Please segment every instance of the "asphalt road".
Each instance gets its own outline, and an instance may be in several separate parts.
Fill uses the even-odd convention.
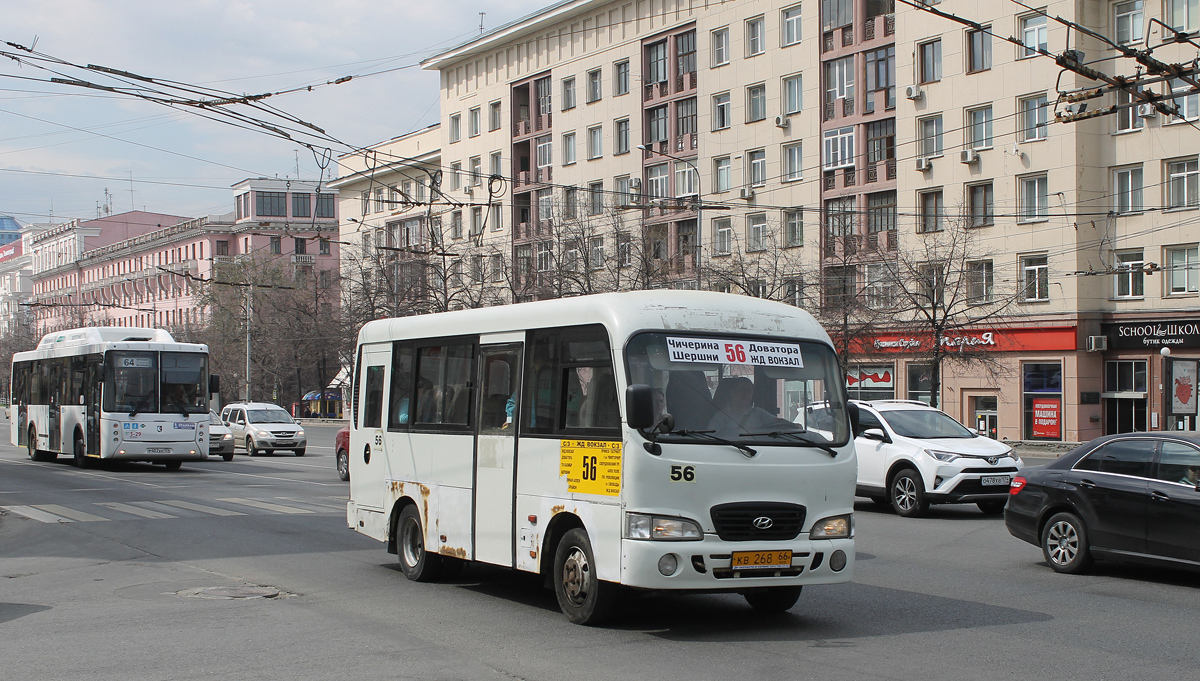
[[[607,629],[569,626],[557,610],[553,595],[533,576],[475,566],[451,584],[408,583],[384,547],[345,528],[345,486],[333,471],[333,427],[307,426],[311,437],[306,458],[284,455],[187,464],[177,473],[141,463],[81,472],[67,463],[34,463],[14,447],[0,444],[0,506],[6,509],[0,517],[0,679],[51,679],[578,679],[1092,679],[1191,679],[1200,665],[1200,591],[1196,574],[1101,565],[1090,576],[1058,576],[1045,566],[1038,549],[1009,537],[1000,519],[982,516],[973,506],[936,507],[930,518],[907,521],[863,503],[858,506],[858,565],[854,584],[808,588],[790,614],[758,616],[735,595],[629,597],[623,617]],[[210,587],[267,587],[281,591],[279,598],[213,599]]]

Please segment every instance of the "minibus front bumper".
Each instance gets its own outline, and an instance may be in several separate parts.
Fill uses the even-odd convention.
[[[701,541],[680,541],[622,540],[622,584],[637,588],[671,590],[736,591],[759,587],[844,583],[852,580],[855,551],[854,538],[810,540],[804,533],[789,541],[746,542],[722,541],[715,535],[706,534]],[[790,565],[785,566],[732,568],[734,551],[744,556],[748,553],[774,553],[777,558],[781,551],[791,551]]]

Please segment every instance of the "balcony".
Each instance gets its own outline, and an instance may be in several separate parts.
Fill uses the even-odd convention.
[[[643,89],[644,93],[644,101],[648,102],[660,98],[666,97],[670,95],[670,83],[666,81],[646,84]]]
[[[514,123],[513,130],[513,137],[521,137],[548,130],[552,127],[552,114],[546,113],[518,120]]]
[[[303,265],[314,265],[316,261],[316,256],[314,255],[301,254],[291,255],[291,263]]]
[[[693,91],[697,88],[697,73],[693,71],[686,73],[677,75],[675,81],[675,92],[678,93]]]
[[[867,18],[864,22],[863,27],[863,38],[864,42],[870,41],[880,37],[888,37],[894,35],[895,31],[895,14],[886,14]]]
[[[698,145],[698,138],[696,133],[691,133],[676,137],[675,149],[676,153],[681,152],[696,150]]]
[[[896,179],[896,159],[888,159],[881,162],[869,163],[866,167],[866,183],[873,183],[883,180],[887,180],[891,181]]]

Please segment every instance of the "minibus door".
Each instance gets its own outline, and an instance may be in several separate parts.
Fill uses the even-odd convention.
[[[383,405],[387,384],[387,375],[391,362],[391,344],[362,345],[358,379],[359,402],[357,431],[351,436],[351,497],[358,506],[378,510],[383,510],[388,467],[385,445],[383,418]]]
[[[476,423],[474,501],[474,556],[476,560],[512,567],[514,554],[513,521],[514,506],[516,435],[520,399],[522,343],[480,345],[477,382]]]

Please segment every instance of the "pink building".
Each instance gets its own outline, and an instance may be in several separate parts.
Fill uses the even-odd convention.
[[[316,195],[317,183],[253,178],[234,185],[235,210],[229,214],[192,219],[136,212],[85,222],[75,221],[39,234],[32,245],[33,293],[30,303],[39,332],[90,325],[173,327],[201,326],[205,323],[202,295],[206,282],[212,281],[215,263],[242,261],[249,258],[265,262],[276,262],[312,275],[318,286],[335,286],[338,266],[336,202],[332,193]]]

